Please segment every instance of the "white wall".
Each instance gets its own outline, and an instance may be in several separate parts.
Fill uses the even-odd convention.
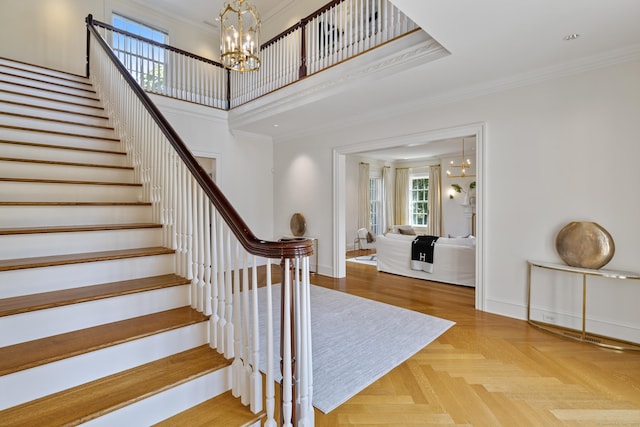
[[[313,217],[314,235],[320,238],[319,260],[321,272],[331,272],[333,243],[332,148],[392,137],[455,127],[475,123],[486,123],[484,205],[485,309],[523,319],[526,305],[526,259],[560,261],[554,250],[555,235],[562,226],[573,220],[589,220],[597,222],[610,231],[616,243],[616,254],[608,268],[639,271],[640,233],[637,217],[640,207],[635,187],[640,180],[640,169],[636,164],[640,154],[637,138],[640,133],[640,61],[608,67],[438,107],[417,108],[388,120],[381,120],[357,127],[275,144],[275,228],[283,228],[291,211],[310,212]],[[293,168],[302,158],[309,169]],[[612,291],[611,301],[602,302],[615,306],[616,298]]]
[[[460,155],[455,157],[444,157],[442,160],[442,178],[441,182],[442,188],[442,220],[443,218],[442,233],[443,236],[465,236],[472,233],[471,214],[475,211],[475,207],[465,204],[469,200],[464,196],[475,196],[477,192],[469,189],[469,185],[473,182],[477,182],[477,177],[453,178],[448,177],[446,171],[452,160],[458,166],[461,161]],[[450,184],[458,184],[467,194],[462,192],[453,194],[453,199],[449,198],[449,190],[452,188]],[[476,173],[476,168],[475,157],[472,157],[472,163],[471,167],[467,169],[467,174],[471,175]],[[459,174],[460,168],[451,169],[452,174]]]
[[[216,158],[217,184],[256,236],[263,239],[271,239],[273,235],[273,180],[272,176],[273,156],[272,139],[249,134],[231,134],[227,125],[227,112],[189,103],[181,102],[165,97],[151,95],[154,101],[193,153],[206,157]]]
[[[214,59],[217,51],[216,42],[218,36],[213,28],[209,29],[202,26],[194,26],[154,10],[144,8],[133,2],[122,0],[1,0],[0,5],[0,55],[6,57],[83,75],[85,74],[86,51],[86,28],[84,22],[88,14],[92,14],[96,20],[111,23],[111,12],[115,11],[169,32],[171,45],[192,52],[210,59]]]

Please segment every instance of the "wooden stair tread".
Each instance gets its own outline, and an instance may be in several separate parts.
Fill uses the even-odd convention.
[[[49,88],[45,88],[31,85],[24,83],[13,82],[1,79],[0,78],[0,83],[9,85],[18,86],[22,88],[38,90],[46,92],[58,94],[68,96],[73,98],[77,98],[84,99],[91,101],[99,101],[98,97],[83,95],[79,95],[71,93],[66,92],[63,90],[56,90]]]
[[[0,161],[9,161],[31,163],[45,164],[65,166],[91,167],[100,168],[122,169],[127,170],[133,170],[133,167],[125,166],[120,166],[99,164],[87,163],[69,162],[55,161],[32,159],[15,158],[7,157],[0,157]]]
[[[65,71],[51,68],[18,60],[0,56],[0,60],[6,61],[15,64],[22,65],[39,69],[41,72],[31,70],[6,64],[2,64],[2,66],[30,73],[38,74],[69,81],[90,85],[92,85],[88,77]],[[69,77],[61,77],[51,73],[52,72],[58,74],[63,74]]]
[[[76,425],[90,420],[179,385],[187,381],[229,366],[230,362],[206,344],[147,364],[20,405],[0,412],[0,418],[9,425]]]
[[[168,287],[189,284],[189,280],[173,274],[164,275],[116,282],[61,290],[1,299],[0,300],[0,317],[39,310],[112,297]]]
[[[32,94],[14,91],[9,90],[5,89],[0,89],[0,93],[1,92],[33,98],[64,104],[77,106],[96,110],[100,110],[104,111],[104,107],[97,105],[88,105],[83,103],[70,101],[66,100],[61,100],[49,97]]]
[[[58,145],[29,142],[6,140],[0,140],[0,143],[9,144],[20,145],[43,148],[50,148],[57,149],[78,151],[109,154],[123,155],[127,156],[127,153],[123,151],[109,150],[94,149],[90,148],[70,146],[64,146]]]
[[[252,425],[266,416],[265,412],[253,414],[247,406],[242,405],[241,400],[233,396],[231,390],[224,393],[154,425],[156,427],[189,426],[193,427],[198,426],[236,426],[240,427],[245,426]]]
[[[61,124],[77,126],[89,127],[98,129],[109,130],[114,130],[113,126],[107,125],[102,125],[90,124],[78,121],[65,120],[39,116],[35,116],[26,114],[10,112],[6,112],[0,111],[0,114],[7,116],[11,116],[15,117],[28,119],[33,120],[47,121],[56,123]]]
[[[91,185],[118,186],[138,187],[142,187],[142,184],[136,183],[113,182],[99,181],[88,181],[66,180],[41,179],[21,178],[6,178],[0,177],[0,182],[11,182],[32,183],[55,184],[68,184]]]
[[[133,223],[129,224],[111,224],[72,226],[56,226],[32,227],[0,228],[0,235],[31,234],[53,233],[74,232],[100,231],[133,229],[152,228],[162,228],[162,224],[152,223]]]
[[[147,256],[170,254],[176,253],[173,249],[162,247],[151,247],[147,248],[141,248],[84,253],[59,255],[19,259],[5,260],[0,260],[0,271],[5,271],[22,269],[54,266],[104,261],[131,258]]]
[[[92,114],[90,113],[80,112],[47,106],[33,104],[29,104],[24,102],[20,102],[4,99],[0,99],[1,104],[2,103],[14,105],[36,109],[45,110],[58,113],[88,117],[95,119],[100,119],[108,121],[108,117],[104,115]]]
[[[62,88],[82,91],[96,95],[96,92],[93,88],[91,84],[87,85],[86,86],[86,82],[76,82],[84,85],[87,87],[80,87],[74,86],[60,82],[55,82],[44,80],[31,76],[25,75],[25,73],[33,73],[27,70],[18,70],[21,72],[16,74],[16,73],[4,71],[0,70],[0,75],[15,77],[31,81],[33,82],[42,83]],[[54,79],[57,77],[40,73],[39,73],[38,74],[46,76]]]
[[[78,133],[58,131],[50,130],[19,126],[14,126],[10,125],[0,124],[1,129],[2,128],[12,129],[16,130],[43,133],[54,135],[66,136],[73,137],[91,139],[95,139],[108,141],[112,141],[121,142],[117,137],[108,137],[92,135]]]
[[[0,206],[151,206],[151,202],[74,202],[44,202],[22,201],[0,201]]]
[[[187,306],[106,324],[26,342],[0,348],[0,375],[6,375],[94,351],[170,330],[206,321],[208,317]]]

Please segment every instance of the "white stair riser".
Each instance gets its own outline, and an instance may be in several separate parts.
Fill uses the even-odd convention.
[[[143,426],[152,425],[215,397],[231,389],[231,367],[226,367],[173,388],[134,403],[83,424],[87,427],[106,427],[130,425]]]
[[[55,183],[21,182],[10,181],[1,182],[2,190],[0,194],[0,201],[26,201],[61,202],[138,202],[141,198],[141,187],[136,186],[102,185]]]
[[[45,147],[5,143],[0,142],[0,156],[9,158],[39,160],[96,164],[115,166],[127,166],[127,156],[122,154],[117,154],[97,152],[51,147]]]
[[[0,160],[0,170],[4,178],[15,178],[61,180],[86,180],[89,176],[92,180],[104,182],[134,183],[134,174],[133,169],[93,167],[89,166],[75,166],[14,161]]]
[[[157,334],[92,352],[0,377],[0,389],[11,390],[11,393],[3,393],[0,397],[0,410],[39,398],[69,388],[129,369],[205,344],[207,340],[208,322],[202,322],[197,324]]]
[[[101,108],[97,108],[86,106],[71,104],[67,102],[64,102],[46,97],[42,98],[19,93],[20,92],[14,91],[9,92],[3,92],[3,99],[9,101],[18,102],[31,105],[64,110],[70,112],[74,112],[100,116],[106,116],[105,111]]]
[[[106,206],[17,206],[0,206],[0,227],[60,226],[114,224],[148,223],[152,221],[152,212],[149,206],[124,205]]]
[[[49,98],[65,102],[69,102],[86,106],[100,107],[101,105],[99,101],[95,99],[95,95],[92,97],[83,97],[64,94],[60,91],[52,92],[52,91],[40,88],[27,87],[21,86],[11,83],[0,82],[0,89],[15,92],[20,92],[25,94]]]
[[[0,298],[6,298],[100,284],[129,280],[175,273],[174,254],[161,255],[68,265],[5,271],[0,272]]]
[[[90,81],[86,77],[70,74],[55,70],[47,69],[33,65],[13,61],[9,59],[0,58],[0,64],[5,65],[23,70],[27,72],[39,73],[43,73],[48,75],[51,80],[55,81],[62,80],[67,81],[86,82]],[[44,79],[46,77],[41,75],[38,78]]]
[[[97,98],[96,94],[91,87],[83,88],[78,88],[77,85],[61,80],[54,82],[41,81],[40,77],[34,75],[34,76],[23,77],[19,75],[18,76],[14,70],[14,74],[0,74],[0,80],[4,81],[41,89],[51,90],[64,92],[68,94],[80,97]]]
[[[0,125],[11,126],[29,129],[35,129],[45,131],[69,133],[73,135],[86,136],[109,139],[116,138],[115,132],[111,129],[98,128],[89,126],[84,126],[76,124],[69,124],[46,120],[42,120],[24,117],[14,116],[6,114],[0,114]]]
[[[0,235],[0,259],[13,259],[59,255],[74,253],[93,252],[162,246],[162,228],[142,228],[129,230],[109,230],[78,232],[22,234]]]
[[[98,139],[94,138],[85,138],[81,136],[58,135],[49,133],[18,129],[0,127],[0,140],[5,140],[19,142],[26,142],[53,145],[65,147],[73,147],[98,150],[117,151],[122,151],[122,145],[119,141]]]
[[[0,336],[0,346],[7,346],[95,326],[181,307],[189,305],[189,285],[183,285],[92,301],[8,316],[0,317],[0,328],[3,332]]]
[[[109,120],[99,117],[89,116],[78,114],[71,112],[50,110],[50,109],[39,108],[29,105],[21,105],[0,101],[0,112],[11,113],[23,115],[32,116],[54,120],[59,120],[69,122],[80,122],[89,125],[106,127],[110,125]]]

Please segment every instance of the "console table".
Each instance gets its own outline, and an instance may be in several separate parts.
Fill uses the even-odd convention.
[[[573,267],[565,265],[546,262],[528,261],[528,290],[527,319],[528,323],[540,329],[568,338],[597,345],[608,348],[619,350],[633,350],[640,351],[640,343],[631,342],[588,332],[586,328],[587,302],[587,276],[595,276],[625,280],[640,280],[640,273],[617,271],[601,269],[597,270],[591,269]],[[540,268],[582,275],[582,326],[581,331],[558,325],[555,325],[531,319],[532,268]]]

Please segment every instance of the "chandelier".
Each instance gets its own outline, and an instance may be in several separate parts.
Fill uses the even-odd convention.
[[[260,67],[259,50],[260,48],[259,37],[261,22],[255,6],[244,0],[233,0],[226,3],[220,14],[221,34],[220,40],[221,52],[221,61],[224,66],[229,69],[242,72],[254,71]]]
[[[475,174],[466,174],[466,170],[471,167],[471,160],[467,158],[465,161],[464,137],[462,140],[462,146],[461,161],[459,165],[456,165],[452,159],[449,166],[451,168],[460,168],[461,170],[459,175],[453,175],[451,171],[449,170],[446,171],[448,177],[454,178],[463,177],[475,177]]]

